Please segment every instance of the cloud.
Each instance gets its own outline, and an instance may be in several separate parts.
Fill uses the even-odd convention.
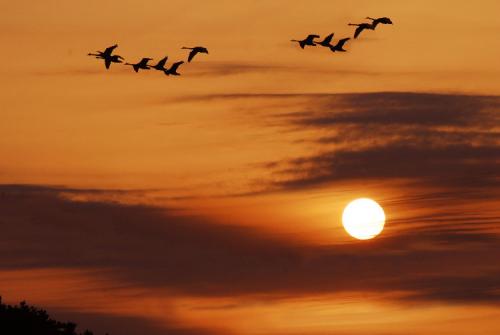
[[[173,209],[121,204],[102,201],[76,201],[60,196],[61,191],[50,188],[8,185],[0,188],[0,225],[2,232],[0,239],[0,268],[7,269],[53,268],[101,269],[101,275],[116,282],[118,287],[126,283],[141,287],[164,288],[173,294],[192,296],[295,296],[353,291],[388,292],[406,292],[407,299],[458,301],[499,303],[500,271],[497,265],[498,255],[495,251],[500,239],[484,227],[500,219],[492,217],[490,221],[480,222],[473,218],[454,223],[454,216],[441,217],[437,224],[429,223],[416,229],[358,244],[322,246],[303,244],[279,238],[265,231],[235,226],[222,225],[202,217],[181,215]]]
[[[315,144],[316,152],[309,155],[264,164],[276,177],[269,189],[284,188],[307,188],[347,180],[387,180],[404,178],[409,181],[435,185],[452,186],[472,186],[485,187],[497,185],[500,166],[500,130],[498,126],[500,119],[500,97],[414,93],[364,93],[354,94],[300,96],[302,102],[297,106],[296,95],[288,97],[296,104],[290,113],[276,113],[270,117],[289,130],[296,131],[313,130],[315,135],[310,134],[300,140]]]
[[[271,72],[276,73],[282,73],[289,74],[295,72],[308,73],[315,72],[325,74],[333,74],[337,76],[365,76],[372,77],[381,75],[384,73],[379,72],[352,70],[345,69],[343,70],[326,70],[323,68],[311,69],[310,67],[298,66],[282,65],[277,63],[273,64],[266,64],[246,62],[228,62],[206,61],[198,61],[196,67],[193,67],[190,71],[190,75],[195,76],[222,76],[248,74],[261,73],[267,73]]]
[[[191,70],[191,76],[223,76],[244,74],[251,73],[273,72],[280,71],[289,71],[293,69],[289,66],[275,65],[265,65],[254,63],[221,62],[198,62],[197,66]]]
[[[390,144],[360,149],[342,149],[330,151],[313,156],[293,159],[283,163],[279,172],[284,180],[276,181],[276,186],[288,188],[301,188],[346,180],[382,180],[401,179],[416,180],[429,184],[460,187],[474,186],[491,187],[498,186],[498,178],[500,150],[500,146],[474,146],[466,144],[459,145],[423,146],[412,144]]]

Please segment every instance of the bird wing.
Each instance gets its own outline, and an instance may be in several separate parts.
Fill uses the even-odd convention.
[[[174,63],[169,70],[171,72],[175,72],[179,67],[181,65],[185,62],[184,61],[180,61],[175,63]]]
[[[168,55],[167,57],[165,57],[161,60],[158,62],[157,67],[164,67],[164,66],[166,63],[168,59]]]
[[[357,38],[359,35],[365,28],[364,26],[358,26],[355,31],[354,36],[354,38]]]
[[[149,58],[142,58],[140,62],[137,65],[141,67],[146,66],[147,66],[148,61],[152,59]]]
[[[339,40],[336,46],[336,48],[342,48],[347,41],[351,39],[349,38],[346,38]]]
[[[314,43],[314,39],[317,38],[321,37],[319,35],[311,34],[310,35],[309,34],[305,40],[305,41],[309,42]]]
[[[110,56],[115,48],[119,46],[116,44],[114,45],[109,47],[105,49],[106,50],[102,53],[109,56]]]
[[[330,44],[333,38],[334,34],[332,33],[326,37],[325,38],[321,43],[322,44]]]
[[[107,57],[103,60],[105,60],[105,65],[106,69],[110,69],[109,68],[111,64],[111,58],[109,57]]]
[[[188,58],[188,62],[192,62],[191,61],[198,52],[198,51],[196,48],[191,51],[190,52]]]

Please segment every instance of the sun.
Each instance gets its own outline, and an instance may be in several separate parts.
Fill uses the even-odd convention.
[[[385,221],[385,213],[381,206],[373,200],[368,198],[360,198],[355,200],[354,200],[347,205],[343,211],[342,220],[343,225],[348,234],[355,238],[362,240],[370,239],[380,234],[384,227]]]

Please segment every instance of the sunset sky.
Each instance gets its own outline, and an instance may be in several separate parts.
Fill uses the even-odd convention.
[[[125,335],[258,335],[347,335],[500,334],[500,19],[500,3],[495,0],[461,1],[434,0],[404,1],[275,0],[47,1],[3,1],[0,16],[0,86],[0,297],[9,304],[24,300],[44,308],[59,319],[74,321],[98,334]],[[341,225],[342,210],[353,198],[372,197],[384,208],[387,218],[385,230],[373,240],[359,241],[349,236]],[[86,55],[117,43],[116,53],[132,63],[149,56],[156,61],[168,55],[169,63],[187,58],[186,46],[205,45],[210,51],[179,67],[180,77],[167,77],[153,70],[136,73],[119,63],[106,70],[102,61]],[[335,39],[352,36],[354,29],[346,24],[364,22],[366,17],[390,17],[395,25],[381,25],[346,44],[347,53],[334,53],[322,47],[300,48],[289,40],[335,32]]]

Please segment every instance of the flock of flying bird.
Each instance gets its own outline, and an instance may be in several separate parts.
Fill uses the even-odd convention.
[[[343,52],[348,51],[343,48],[345,44],[351,38],[344,38],[339,40],[335,45],[331,44],[334,34],[332,33],[319,42],[314,40],[321,37],[318,35],[312,34],[308,35],[305,39],[301,40],[290,40],[293,42],[298,42],[301,48],[303,49],[307,46],[314,46],[318,45],[330,48],[331,52]],[[348,25],[357,27],[354,33],[354,38],[357,39],[361,32],[367,29],[370,30],[374,30],[380,24],[393,24],[390,18],[386,17],[376,18],[366,17],[373,22],[368,23],[363,23],[357,24],[349,23]]]
[[[177,70],[185,61],[179,61],[172,64],[169,68],[165,68],[165,65],[168,59],[168,55],[162,59],[155,65],[149,65],[148,62],[154,59],[150,58],[143,58],[137,63],[124,63],[124,65],[132,66],[133,70],[137,73],[140,69],[145,70],[153,69],[163,71],[166,75],[170,75],[179,76],[180,74]],[[113,54],[114,50],[119,46],[116,44],[107,48],[103,51],[98,51],[95,53],[89,53],[88,56],[94,56],[95,58],[104,60],[106,69],[108,69],[112,63],[123,63],[124,58],[119,55]],[[188,62],[191,62],[194,57],[199,53],[203,53],[208,54],[208,50],[204,47],[199,46],[195,47],[185,47],[181,48],[190,50],[188,57]]]
[[[145,70],[154,69],[159,71],[163,71],[166,75],[171,75],[178,76],[181,74],[176,70],[185,62],[183,61],[174,62],[169,68],[164,68],[169,57],[164,57],[155,65],[149,65],[148,62],[154,59],[150,58],[143,58],[137,63],[124,63],[124,65],[132,66],[135,72],[138,72],[140,69]],[[298,43],[303,50],[307,46],[314,46],[318,45],[329,48],[333,52],[345,52],[344,45],[351,38],[344,38],[339,40],[335,45],[331,44],[334,34],[332,33],[319,42],[314,40],[321,37],[319,35],[311,34],[302,40],[290,40]],[[123,63],[124,58],[119,55],[113,54],[114,50],[119,46],[116,44],[107,48],[103,51],[98,51],[95,53],[89,53],[88,56],[94,56],[95,58],[104,60],[106,69],[108,69],[112,63]],[[367,17],[372,22],[368,23],[367,22],[358,24],[349,23],[348,25],[357,27],[354,33],[354,38],[357,39],[361,32],[365,30],[374,30],[380,24],[393,24],[390,18],[386,17],[375,18]],[[185,46],[181,48],[190,50],[187,61],[191,62],[194,57],[199,53],[209,54],[207,48],[200,46],[190,48]]]

